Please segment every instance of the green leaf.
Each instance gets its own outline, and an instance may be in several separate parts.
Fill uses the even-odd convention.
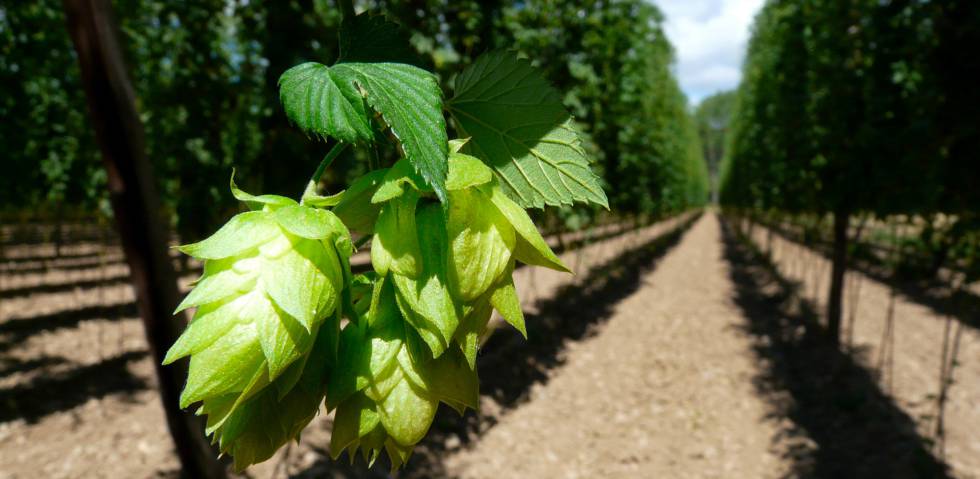
[[[365,110],[362,99],[376,112],[391,129],[406,157],[442,201],[446,198],[445,184],[447,172],[448,141],[445,122],[442,112],[442,94],[434,75],[415,66],[399,63],[340,63],[331,67],[316,63],[304,63],[286,71],[280,79],[280,96],[287,116],[304,131],[322,136],[331,136],[347,142],[373,141],[373,131],[370,124],[371,118]]]
[[[460,153],[462,149],[466,144],[469,140],[469,138],[462,139],[454,139],[449,141],[449,149],[450,153]]]
[[[330,136],[349,143],[370,142],[374,137],[369,114],[366,110],[361,94],[347,76],[339,74],[327,66],[313,62],[307,62],[291,68],[282,74],[279,80],[280,99],[288,118],[304,131],[324,138]]]
[[[276,390],[276,396],[280,400],[293,389],[301,379],[304,370],[310,354],[305,354],[287,367],[272,383]],[[315,334],[319,335],[322,331],[325,335],[329,326],[323,328]],[[316,358],[317,361],[325,361],[329,358]]]
[[[307,331],[312,331],[316,323],[328,314],[332,313],[338,302],[341,282],[339,260],[333,248],[324,248],[320,243],[308,240],[301,240],[294,244],[283,253],[273,252],[262,254],[268,257],[261,278],[262,286],[278,307],[298,320]]]
[[[384,444],[386,452],[388,453],[392,467],[392,471],[396,471],[402,466],[407,463],[411,455],[414,446],[404,446],[389,438]]]
[[[368,346],[365,340],[365,333],[367,325],[363,323],[357,324],[350,323],[340,333],[338,356],[336,367],[332,369],[327,390],[326,404],[329,410],[333,410],[343,403],[350,397],[365,386],[365,384],[358,385],[358,374],[368,368],[363,365],[366,357],[365,351]]]
[[[344,191],[331,195],[325,196],[317,194],[317,183],[313,181],[310,181],[301,198],[301,204],[314,207],[323,208],[335,206],[341,202],[346,192]]]
[[[489,194],[493,203],[508,220],[516,231],[518,236],[514,253],[516,259],[526,264],[544,266],[558,271],[571,272],[560,260],[549,247],[524,209],[509,198],[498,188],[490,188]]]
[[[390,270],[402,276],[415,277],[418,273],[422,259],[418,240],[416,222],[416,207],[418,199],[418,194],[412,191],[385,204],[380,213],[375,228],[375,234],[372,240],[371,253],[372,265],[379,276],[385,276]]]
[[[432,423],[439,402],[407,381],[402,380],[396,385],[382,402],[378,404],[378,412],[380,416],[380,421],[392,439],[401,446],[412,446],[422,439]]]
[[[173,313],[176,314],[188,308],[219,301],[235,294],[246,292],[254,286],[254,275],[239,273],[229,266],[225,269],[207,274],[199,280]],[[219,260],[208,260],[214,262]]]
[[[467,360],[460,351],[454,349],[425,364],[425,377],[429,391],[434,396],[463,414],[466,408],[477,409],[479,399],[479,382],[476,370],[468,367]]]
[[[287,197],[271,194],[256,196],[243,191],[238,188],[234,180],[234,169],[230,181],[230,188],[234,197],[240,201],[245,203],[252,210],[261,210],[265,205],[276,206],[296,205],[295,201]]]
[[[164,366],[183,357],[197,353],[209,346],[226,333],[237,324],[237,309],[234,305],[225,309],[226,304],[217,302],[201,306],[197,311],[194,318],[178,339],[169,349],[163,362]]]
[[[385,202],[401,196],[406,190],[406,186],[420,192],[427,191],[431,193],[432,189],[427,187],[423,179],[413,169],[410,163],[404,159],[400,159],[386,173],[380,185],[371,198],[371,202],[376,204]]]
[[[291,365],[309,351],[318,328],[309,333],[294,318],[287,314],[279,314],[270,318],[256,322],[259,342],[268,366],[268,379],[272,381],[278,378]]]
[[[334,213],[321,209],[298,205],[291,205],[276,209],[273,214],[274,219],[288,232],[303,238],[318,240],[325,239],[335,236],[349,236],[346,226]]]
[[[448,140],[443,112],[442,92],[432,73],[410,65],[395,63],[341,63],[332,68],[345,73],[348,78],[366,91],[368,104],[380,114],[399,142],[406,157],[442,202],[446,199],[445,185],[447,173]]]
[[[455,335],[455,339],[459,345],[471,370],[475,370],[476,366],[476,358],[480,342],[480,338],[485,332],[493,310],[488,300],[482,299],[475,302],[460,323]]]
[[[488,163],[496,172],[508,194],[524,207],[538,207],[586,202],[598,204],[608,208],[608,200],[590,166],[590,161],[580,143],[579,136],[572,126],[570,116],[563,106],[560,95],[528,61],[517,59],[511,52],[495,51],[482,56],[458,76],[455,83],[455,94],[448,107],[462,136],[472,137],[463,150]]]
[[[451,260],[450,277],[461,300],[470,301],[484,294],[492,285],[498,281],[511,262],[511,253],[515,248],[516,240],[515,229],[482,191],[475,189],[450,191],[450,203],[448,213],[448,233],[451,246]]]
[[[393,275],[392,279],[398,291],[397,304],[406,322],[414,329],[429,348],[433,356],[440,356],[450,344],[447,337],[451,335],[456,326],[456,320],[451,309],[451,298],[448,294],[448,290],[435,280],[429,281],[421,284],[414,279],[399,275]]]
[[[261,365],[264,358],[261,349],[254,346],[258,339],[256,328],[249,324],[233,327],[202,350],[192,355],[190,363],[190,374],[180,399],[180,407],[184,408],[195,402],[224,394],[243,391]]]
[[[367,371],[360,371],[361,379],[371,382],[388,375],[396,364],[395,359],[404,344],[405,327],[394,299],[394,289],[387,280],[381,287],[379,301],[376,306],[371,312],[369,330],[367,334],[368,340],[365,346],[367,353],[366,363]]]
[[[388,20],[382,15],[365,12],[351,19],[346,17],[340,27],[339,40],[340,53],[337,63],[356,62],[376,63],[383,62],[389,62],[402,63],[421,66],[420,59],[412,47],[408,37],[399,24]]]
[[[358,394],[338,406],[331,432],[331,439],[329,448],[332,459],[338,459],[343,450],[357,443],[360,438],[372,432],[378,425],[380,420],[373,402],[362,394]]]

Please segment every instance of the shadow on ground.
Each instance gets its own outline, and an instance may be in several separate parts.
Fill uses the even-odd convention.
[[[106,266],[113,266],[125,264],[125,259],[121,253],[114,253],[101,256],[60,258],[54,257],[50,259],[21,262],[6,260],[0,266],[0,272],[11,275],[44,273],[53,270],[70,271],[91,269]]]
[[[980,296],[967,290],[951,291],[949,283],[936,279],[916,279],[904,278],[894,273],[891,268],[878,261],[866,257],[858,259],[850,259],[849,267],[876,281],[889,286],[910,301],[931,309],[936,315],[951,317],[974,329],[980,330],[980,317],[977,313],[980,309]],[[824,244],[808,244],[782,229],[764,225],[785,240],[811,251],[829,261],[831,256],[830,247]]]
[[[90,399],[118,393],[134,393],[150,387],[145,380],[133,374],[129,369],[129,364],[143,358],[148,354],[144,351],[133,351],[90,365],[73,368],[62,373],[40,376],[25,384],[0,389],[0,423],[22,418],[29,423],[34,423],[51,413],[70,409],[85,403]],[[41,359],[35,361],[46,362],[57,362],[59,358]],[[10,364],[9,368],[16,368],[24,364]]]
[[[80,307],[73,309],[23,318],[13,319],[0,323],[0,355],[16,347],[34,335],[78,326],[81,322],[98,319],[104,319],[108,321],[118,321],[128,318],[136,317],[137,311],[135,302],[127,301],[122,303]]]
[[[725,256],[731,265],[730,274],[736,289],[734,300],[748,320],[745,329],[754,339],[754,351],[760,361],[760,374],[753,380],[761,395],[770,403],[770,419],[782,422],[788,419],[789,424],[775,441],[789,446],[784,454],[793,466],[786,477],[843,478],[948,478],[947,467],[929,452],[929,441],[917,434],[913,420],[882,392],[872,374],[827,340],[811,304],[794,294],[798,286],[781,277],[767,260],[749,244],[740,240],[732,226],[723,221]]]

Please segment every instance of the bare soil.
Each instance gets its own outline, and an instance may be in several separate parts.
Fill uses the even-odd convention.
[[[780,428],[777,420],[766,419],[766,403],[756,395],[751,380],[756,368],[749,337],[739,329],[742,319],[731,299],[733,292],[720,246],[717,220],[711,217],[703,217],[655,269],[638,275],[630,293],[608,309],[608,319],[594,333],[566,345],[558,355],[561,365],[532,387],[520,405],[499,418],[474,445],[446,458],[446,470],[461,477],[779,477],[786,470],[772,440]]]
[[[514,274],[526,312],[530,338],[526,341],[505,324],[491,336],[480,355],[481,409],[461,417],[444,407],[402,477],[941,477],[980,478],[980,338],[973,328],[960,329],[957,366],[944,411],[945,436],[935,435],[941,348],[947,325],[952,339],[959,324],[867,277],[860,280],[849,348],[843,353],[808,333],[818,330],[825,272],[818,256],[777,238],[773,243],[775,271],[766,267],[766,260],[709,212],[689,226],[682,217],[619,235],[613,227],[565,238],[576,246],[561,255],[576,273],[575,277],[537,268],[521,268]],[[63,248],[55,260],[50,245],[5,247],[0,269],[0,478],[177,477],[177,466],[158,401],[151,367],[118,247],[88,243]],[[254,478],[389,477],[382,464],[369,469],[330,461],[326,453],[332,416],[324,412],[306,429],[301,440],[244,474]],[[764,230],[755,229],[755,245],[766,246]],[[195,275],[192,268],[183,277],[184,286]]]

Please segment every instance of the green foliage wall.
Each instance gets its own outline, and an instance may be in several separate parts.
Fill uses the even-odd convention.
[[[980,98],[974,85],[980,78],[980,61],[962,54],[980,39],[980,3],[965,1],[934,2],[861,0],[844,2],[828,0],[770,0],[757,16],[736,103],[737,112],[722,170],[722,202],[738,206],[789,211],[901,213],[922,214],[941,212],[970,214],[978,202],[976,190],[978,171],[976,159],[980,153],[977,137],[979,119],[964,112],[980,109]]]
[[[304,59],[331,63],[337,56],[336,32],[341,18],[332,0],[162,2],[158,0],[116,0],[115,6],[146,131],[148,152],[156,170],[165,203],[181,236],[200,237],[237,207],[222,189],[233,166],[243,187],[294,196],[305,186],[298,179],[326,153],[327,144],[310,141],[290,125],[278,105],[278,75]],[[655,6],[641,0],[571,2],[533,1],[378,1],[356,2],[359,9],[380,9],[406,29],[423,66],[434,69],[447,92],[457,71],[483,52],[496,48],[512,48],[529,55],[561,92],[587,137],[610,195],[611,207],[621,212],[664,213],[704,203],[707,195],[707,178],[695,125],[671,70],[673,50],[662,29],[663,16]],[[0,209],[33,209],[36,205],[98,207],[104,195],[104,178],[59,0],[43,0],[0,7],[0,81],[8,94],[0,102],[0,140],[5,144],[7,173],[0,178]],[[363,171],[363,162],[348,154],[338,160],[323,181],[338,188]]]

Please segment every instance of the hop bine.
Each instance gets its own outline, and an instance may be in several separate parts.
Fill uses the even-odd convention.
[[[548,247],[524,209],[504,195],[489,167],[475,157],[460,153],[463,141],[450,142],[447,202],[441,204],[405,160],[360,178],[344,193],[325,198],[307,191],[301,203],[276,195],[252,196],[232,185],[233,194],[250,207],[204,241],[180,247],[182,252],[205,261],[204,273],[177,310],[197,307],[193,321],[167,354],[165,364],[190,355],[189,379],[181,397],[181,408],[200,402],[199,414],[207,415],[207,429],[222,452],[234,456],[236,468],[263,461],[289,440],[295,439],[316,414],[325,397],[328,410],[336,410],[330,449],[335,458],[347,450],[352,459],[358,451],[371,464],[386,450],[394,469],[404,464],[429,428],[441,401],[461,413],[478,405],[477,351],[494,309],[526,337],[524,319],[511,275],[517,262],[569,271]],[[352,277],[349,262],[353,245],[345,223],[372,237],[371,258],[374,272]]]

